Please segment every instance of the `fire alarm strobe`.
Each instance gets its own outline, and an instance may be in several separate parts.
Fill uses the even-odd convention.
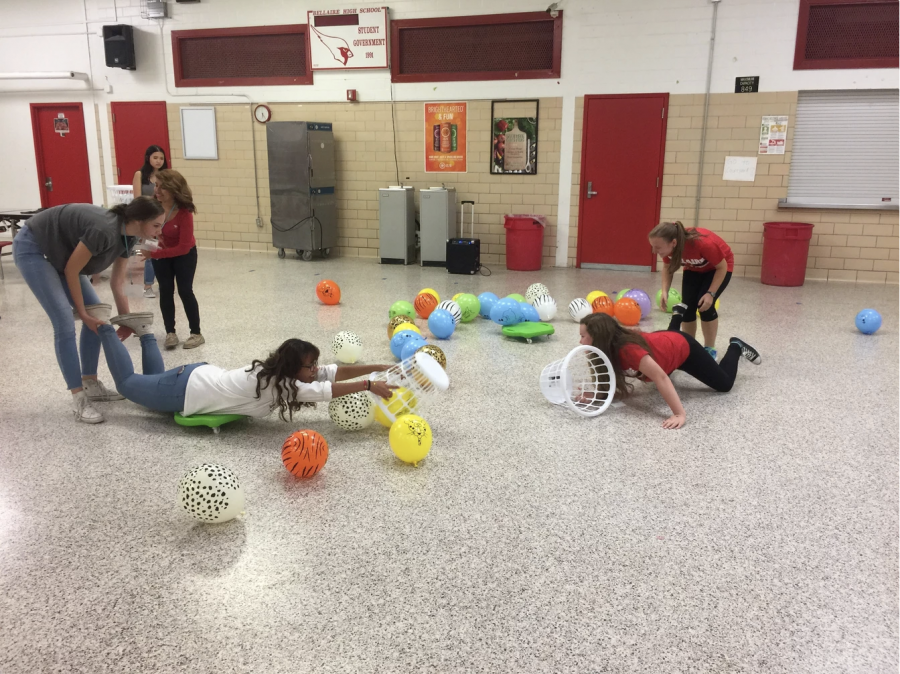
[[[261,104],[254,109],[254,117],[257,122],[264,124],[268,122],[271,118],[271,111],[269,107],[265,105]]]
[[[356,102],[357,100],[357,91],[354,89],[349,89],[346,91],[347,101],[352,102]]]

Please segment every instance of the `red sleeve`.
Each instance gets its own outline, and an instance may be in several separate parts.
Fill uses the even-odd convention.
[[[724,254],[714,238],[715,234],[710,233],[700,237],[695,242],[701,254],[707,261],[709,265],[715,266],[725,258]]]
[[[647,350],[635,344],[627,344],[619,350],[618,356],[621,370],[626,370],[640,371],[639,364],[643,357],[649,354]]]
[[[180,209],[173,221],[179,220],[178,224],[179,230],[179,237],[176,245],[168,248],[161,248],[152,254],[152,259],[161,259],[175,257],[185,255],[195,246],[195,240],[193,234],[193,217],[191,213]]]

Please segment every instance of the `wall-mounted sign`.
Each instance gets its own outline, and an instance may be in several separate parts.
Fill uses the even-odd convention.
[[[425,171],[443,173],[467,173],[467,103],[463,102],[453,103],[425,103]]]
[[[492,121],[491,172],[497,174],[523,174],[532,175],[537,173],[537,153],[539,100],[529,100],[493,101],[491,116]],[[518,116],[498,116],[494,108],[498,105],[509,110],[533,107],[533,116],[522,117]]]
[[[388,37],[387,33],[388,7],[363,7],[359,8],[308,11],[309,41],[312,70],[334,70],[388,68]]]
[[[753,76],[749,77],[735,77],[735,86],[734,93],[751,93],[759,91],[759,84],[760,76]]]
[[[758,157],[732,156],[726,156],[725,161],[723,175],[723,180],[740,181],[746,181],[753,182],[755,179]]]
[[[761,124],[759,148],[758,154],[763,154],[776,155],[785,153],[785,147],[788,123],[788,116],[763,116]]]
[[[58,113],[58,117],[53,120],[54,132],[59,134],[60,136],[64,138],[65,134],[70,131],[69,122],[68,118],[64,117],[64,113]]]

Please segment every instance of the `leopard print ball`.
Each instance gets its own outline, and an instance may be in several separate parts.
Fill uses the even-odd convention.
[[[374,404],[370,396],[363,392],[356,392],[332,400],[329,404],[328,410],[331,421],[341,428],[350,431],[361,430],[371,425],[375,419]]]
[[[338,361],[348,364],[354,363],[360,358],[362,351],[362,343],[358,335],[350,331],[341,331],[333,338],[332,345],[332,349]]]
[[[443,351],[437,346],[430,344],[426,344],[418,349],[416,352],[426,353],[431,356],[446,370],[447,366],[447,360]]]
[[[190,515],[201,521],[215,523],[229,521],[243,512],[245,504],[244,492],[235,473],[228,468],[217,464],[203,464],[188,471],[179,483],[179,502]]]

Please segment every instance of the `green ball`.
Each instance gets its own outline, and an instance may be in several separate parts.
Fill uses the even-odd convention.
[[[399,315],[403,315],[409,317],[413,321],[415,317],[415,310],[412,303],[401,300],[393,303],[390,308],[389,313],[389,318],[392,319]]]
[[[480,314],[480,302],[476,296],[472,294],[465,293],[458,296],[456,301],[460,308],[462,315],[460,320],[464,323],[468,323],[475,319]]]
[[[506,297],[517,301],[518,302],[526,302],[526,301],[525,297],[520,294],[516,293],[514,293],[509,295]]]
[[[666,313],[672,313],[672,308],[676,305],[682,303],[682,298],[679,292],[673,288],[670,287],[667,298],[667,305]],[[656,294],[656,307],[659,307],[662,292],[660,288]]]
[[[625,294],[631,291],[631,288],[626,288],[619,291],[616,296],[616,301],[620,300]]]

